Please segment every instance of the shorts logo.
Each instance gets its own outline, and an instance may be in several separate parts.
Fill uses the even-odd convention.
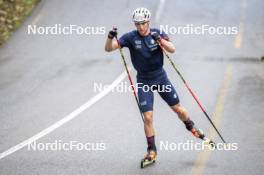
[[[177,98],[177,95],[175,94],[172,96],[175,98]]]
[[[142,106],[147,105],[147,101],[144,101],[139,104]]]

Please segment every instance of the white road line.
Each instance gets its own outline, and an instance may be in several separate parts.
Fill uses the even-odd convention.
[[[42,17],[42,15],[40,12],[33,20],[30,25],[33,26],[37,25],[37,24]]]
[[[244,31],[244,27],[245,29],[244,24],[246,15],[247,1],[248,0],[242,0],[241,3],[241,7],[240,9],[241,13],[239,26],[239,30],[237,35],[235,39],[234,46],[236,49],[240,49],[242,44],[243,37]]]
[[[155,18],[155,23],[157,24],[159,22],[162,11],[164,6],[165,0],[160,0],[159,3]]]
[[[42,14],[43,9],[40,7],[40,9],[38,9],[38,11],[36,15],[35,15],[33,20],[32,21],[30,25],[32,26],[37,25],[38,25],[38,23],[43,16],[43,12]],[[40,3],[36,5],[38,6],[35,7],[36,8],[39,6],[42,6],[44,4],[39,4],[42,2],[38,2]]]
[[[50,133],[56,129],[60,127],[66,123],[70,121],[97,102],[110,92],[116,86],[127,76],[126,72],[124,71],[121,75],[117,77],[113,83],[107,88],[103,91],[99,93],[95,96],[82,105],[77,109],[72,112],[57,122],[33,136],[22,142],[12,147],[5,151],[0,154],[0,159],[1,159],[17,151],[31,143]]]

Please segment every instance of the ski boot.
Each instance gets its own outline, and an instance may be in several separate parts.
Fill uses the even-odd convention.
[[[157,152],[153,150],[148,150],[147,154],[145,156],[141,161],[141,168],[143,168],[150,165],[154,164],[157,158]]]
[[[212,148],[216,148],[216,144],[211,140],[206,137],[205,136],[205,135],[202,130],[195,127],[194,127],[190,130],[193,135],[198,138],[202,139],[205,143],[210,145]]]
[[[212,148],[216,148],[216,144],[211,140],[205,137],[205,135],[202,130],[195,127],[194,126],[194,122],[192,120],[188,119],[187,121],[184,121],[184,123],[186,127],[186,129],[190,131],[194,136],[204,141],[205,143],[210,144],[210,145]]]

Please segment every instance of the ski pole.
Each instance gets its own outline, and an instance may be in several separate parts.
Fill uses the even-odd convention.
[[[223,142],[224,143],[226,143],[224,139],[212,121],[207,113],[205,109],[200,102],[198,98],[192,90],[188,84],[185,80],[180,72],[177,68],[173,61],[172,60],[169,56],[165,49],[163,47],[159,41],[158,43],[159,45],[163,51],[165,55],[171,64],[174,69],[180,77],[183,82],[192,96],[195,100],[200,108],[203,112],[211,124],[214,128],[217,133]]]
[[[144,118],[140,108],[139,101],[136,94],[133,82],[130,74],[128,68],[127,63],[125,59],[123,51],[118,40],[118,38],[119,37],[115,36],[116,39],[119,47],[119,49],[123,63],[127,73],[129,81],[130,81],[130,85],[131,85],[134,96],[137,103],[138,108],[141,115],[141,117],[144,124]]]

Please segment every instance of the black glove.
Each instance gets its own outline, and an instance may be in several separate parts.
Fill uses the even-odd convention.
[[[117,36],[117,28],[115,27],[113,27],[113,29],[109,31],[108,36],[109,39],[112,39]]]
[[[156,42],[161,40],[161,38],[160,34],[156,32],[152,32],[151,35],[152,37]]]

